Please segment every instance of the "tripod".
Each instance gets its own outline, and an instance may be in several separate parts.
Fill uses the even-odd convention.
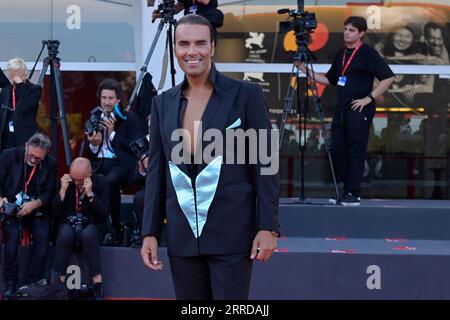
[[[167,29],[166,48],[169,47],[169,53],[170,67],[172,87],[175,87],[175,76],[176,72],[174,63],[173,48],[173,28],[177,21],[174,19],[175,11],[175,7],[171,4],[161,9],[162,13],[162,16],[158,26],[157,33],[156,33],[144,63],[140,70],[140,74],[130,97],[126,110],[128,111],[131,107],[137,95],[138,91],[141,86],[144,77],[147,72],[148,65],[158,42],[160,36],[162,32],[164,25],[167,25]]]
[[[299,135],[300,137],[299,148],[301,159],[301,191],[299,203],[306,204],[312,204],[306,201],[305,194],[304,181],[305,171],[304,154],[306,150],[306,129],[309,97],[308,88],[311,89],[313,98],[314,108],[320,118],[321,132],[325,146],[332,175],[334,186],[334,190],[336,194],[336,205],[340,205],[339,192],[334,168],[331,155],[322,108],[320,102],[319,94],[314,75],[312,60],[313,57],[307,45],[306,36],[300,34],[296,34],[298,49],[294,57],[294,61],[289,79],[289,82],[295,75],[295,81],[293,86],[289,83],[286,97],[284,101],[282,117],[280,127],[280,146],[282,145],[286,121],[288,116],[291,112],[295,92],[297,96],[297,113],[299,117]],[[302,96],[300,91],[299,70],[296,66],[296,63],[305,62],[306,70],[305,97]],[[308,70],[312,70],[312,82],[310,78]]]
[[[50,106],[52,129],[52,157],[53,155],[56,159],[58,155],[57,145],[58,137],[58,130],[57,123],[60,119],[67,167],[71,165],[71,155],[69,141],[68,130],[63,97],[61,72],[60,71],[60,60],[57,56],[59,52],[58,47],[60,43],[58,40],[49,40],[47,41],[43,41],[43,47],[46,45],[48,49],[48,57],[44,58],[43,67],[38,82],[39,86],[43,87],[43,82],[49,66],[50,66],[50,79],[51,83],[50,90]],[[54,103],[57,102],[59,109],[59,117]]]

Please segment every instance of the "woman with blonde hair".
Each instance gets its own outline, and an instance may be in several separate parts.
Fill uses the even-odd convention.
[[[28,81],[28,70],[25,61],[21,58],[16,57],[9,60],[6,65],[6,76],[0,68],[0,72],[0,101],[1,105],[0,114],[0,152],[5,149],[24,145],[27,140],[37,131],[37,125],[36,118],[42,92],[42,88]]]

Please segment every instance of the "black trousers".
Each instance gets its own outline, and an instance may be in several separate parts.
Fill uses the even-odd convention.
[[[373,110],[364,108],[362,112],[354,111],[350,109],[336,112],[333,118],[332,125],[332,138],[331,151],[333,162],[335,168],[337,179],[344,184],[344,192],[349,192],[356,196],[359,196],[361,187],[364,170],[364,165],[369,136],[369,130],[372,123],[374,112]]]
[[[19,269],[18,247],[20,240],[22,224],[31,232],[32,244],[29,260],[27,266],[26,278],[23,280],[26,284],[38,281],[44,277],[44,270],[46,263],[49,235],[49,220],[45,217],[35,217],[30,215],[23,218],[22,222],[18,219],[8,219],[5,224],[6,234],[5,253],[4,276],[5,282],[9,282],[18,283]]]
[[[120,233],[120,206],[121,202],[120,187],[128,182],[129,172],[129,168],[119,163],[118,159],[99,159],[94,162],[93,167],[97,169],[94,173],[103,175],[110,188],[111,194],[111,217],[113,230],[118,236]]]
[[[145,191],[146,190],[142,189],[137,192],[134,197],[134,211],[136,215],[137,220],[139,225],[140,230],[141,229],[143,218],[144,207]]]
[[[169,256],[171,271],[177,300],[248,300],[252,268],[252,263],[250,253],[216,256],[177,257],[173,256]]]
[[[100,248],[103,234],[101,229],[96,224],[88,224],[82,231],[79,237],[79,244],[81,247],[89,269],[89,273],[91,277],[101,274],[101,269]],[[58,275],[66,275],[66,271],[77,242],[77,238],[74,230],[69,224],[61,224],[58,229],[55,252],[55,270]]]

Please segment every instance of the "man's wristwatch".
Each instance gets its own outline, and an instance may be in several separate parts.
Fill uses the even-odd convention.
[[[373,101],[371,102],[375,102],[375,98],[373,96],[371,92],[368,94],[368,97]]]
[[[91,193],[86,195],[89,201],[92,201],[93,197],[94,199],[94,194],[92,191]]]

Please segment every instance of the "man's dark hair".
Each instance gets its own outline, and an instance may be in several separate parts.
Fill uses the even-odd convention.
[[[179,20],[178,21],[174,31],[174,40],[176,44],[176,31],[179,26],[184,24],[185,25],[200,25],[208,27],[210,34],[210,38],[212,43],[214,40],[214,30],[210,22],[205,18],[204,17],[197,14],[189,14],[184,16]]]
[[[102,90],[110,90],[115,91],[117,98],[121,100],[122,102],[124,95],[123,90],[121,84],[117,81],[113,79],[109,78],[107,78],[102,81],[99,85],[97,91],[97,96],[100,100]]]
[[[443,28],[436,23],[432,22],[429,22],[425,24],[423,29],[424,31],[424,37],[427,38],[428,38],[429,34],[429,31],[432,30],[438,29],[442,31],[441,32],[442,36],[444,36],[443,32]]]
[[[344,26],[348,25],[349,24],[358,29],[359,32],[363,32],[362,31],[366,32],[367,30],[367,22],[365,18],[360,16],[349,16],[344,22]]]

